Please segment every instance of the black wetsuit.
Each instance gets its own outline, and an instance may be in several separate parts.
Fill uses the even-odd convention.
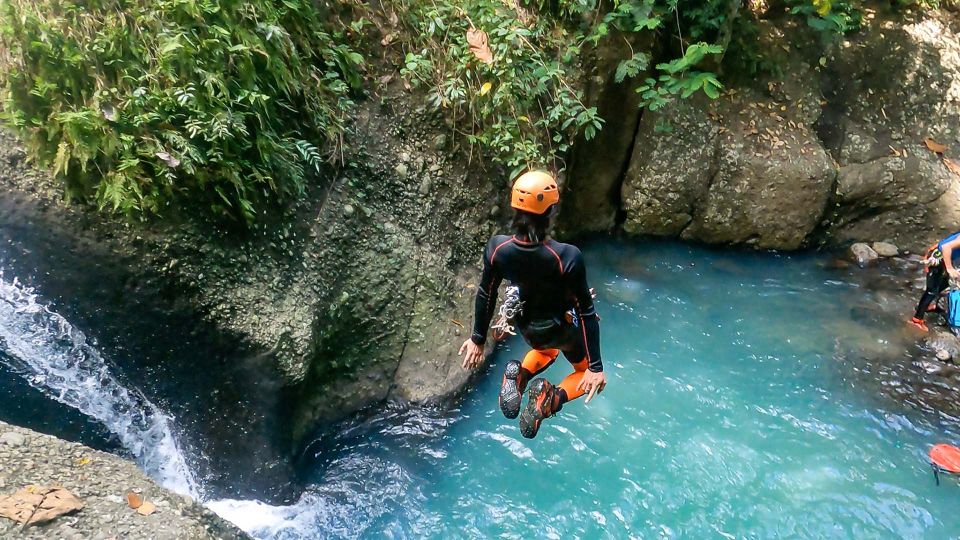
[[[931,303],[937,300],[940,295],[949,285],[949,277],[945,263],[942,259],[936,266],[928,267],[926,277],[925,290],[918,303],[914,316],[916,318],[922,320]],[[932,247],[928,255],[929,257],[934,252],[937,257],[941,256],[944,245],[960,237],[960,231],[941,240],[936,246]],[[955,268],[960,262],[960,248],[952,251],[951,259]]]
[[[498,290],[503,278],[519,287],[522,312],[515,322],[522,335],[534,349],[559,348],[571,363],[575,364],[587,359],[590,372],[603,372],[600,352],[599,321],[587,282],[585,265],[580,250],[574,246],[550,240],[535,244],[522,241],[515,237],[499,235],[492,237],[485,248],[483,272],[476,296],[473,342],[479,345],[483,344],[496,307]],[[567,312],[572,312],[573,317],[568,317]]]
[[[925,290],[921,297],[914,314],[915,318],[922,320],[932,302],[936,301],[939,296],[949,286],[949,277],[945,264],[942,260],[938,265],[927,269]]]

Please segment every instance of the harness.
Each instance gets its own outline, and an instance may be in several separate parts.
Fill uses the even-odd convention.
[[[928,248],[928,249],[922,262],[925,266],[925,273],[929,273],[932,268],[937,266],[942,262],[943,256],[938,243]]]
[[[514,285],[506,288],[504,299],[498,310],[499,318],[492,327],[498,340],[508,335],[516,335],[514,324],[517,318],[522,312],[524,302],[520,300],[519,287]]]

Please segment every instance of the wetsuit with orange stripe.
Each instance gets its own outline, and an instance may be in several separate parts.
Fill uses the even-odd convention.
[[[577,387],[585,371],[603,372],[600,352],[599,321],[587,281],[585,265],[580,250],[574,246],[549,240],[539,243],[525,242],[516,237],[499,235],[491,238],[485,249],[482,279],[476,296],[474,326],[472,341],[479,346],[483,344],[496,307],[498,288],[504,278],[519,288],[522,310],[515,321],[517,328],[534,350],[527,354],[522,364],[522,386],[532,377],[547,369],[562,351],[576,370],[559,385],[561,402],[575,399],[584,394]]]

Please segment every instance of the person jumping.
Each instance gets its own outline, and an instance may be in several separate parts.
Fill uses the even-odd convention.
[[[948,287],[950,278],[960,282],[960,271],[956,267],[960,253],[960,231],[945,238],[929,249],[925,260],[926,266],[926,283],[925,290],[920,299],[914,315],[909,322],[925,332],[929,329],[924,321],[925,313],[936,310],[936,302],[941,293]]]
[[[587,402],[607,385],[601,360],[599,320],[593,304],[592,291],[588,285],[584,261],[579,248],[550,239],[547,234],[559,200],[559,190],[554,178],[544,171],[529,171],[517,178],[512,189],[511,205],[514,210],[512,236],[496,235],[491,238],[484,251],[482,276],[476,295],[473,334],[460,348],[464,369],[474,369],[483,361],[486,337],[496,306],[499,286],[504,278],[519,289],[519,307],[512,322],[532,349],[521,362],[512,359],[506,366],[499,397],[500,409],[506,417],[512,419],[518,416],[521,433],[526,439],[535,437],[543,420],[558,413],[565,403],[589,393]],[[544,378],[532,379],[551,366],[562,351],[575,370],[556,387]],[[521,414],[521,400],[529,381],[528,400]]]

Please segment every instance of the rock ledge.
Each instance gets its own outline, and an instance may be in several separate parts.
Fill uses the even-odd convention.
[[[137,538],[161,540],[184,539],[248,539],[247,535],[189,498],[175,494],[157,485],[133,464],[119,457],[50,436],[0,422],[0,495],[7,495],[29,485],[61,485],[83,500],[86,506],[76,513],[59,517],[47,523],[31,526],[20,532],[20,524],[0,517],[0,538],[55,538],[67,540],[106,540],[112,538]],[[140,515],[128,506],[124,495],[135,490],[157,507],[156,512],[148,516]]]

